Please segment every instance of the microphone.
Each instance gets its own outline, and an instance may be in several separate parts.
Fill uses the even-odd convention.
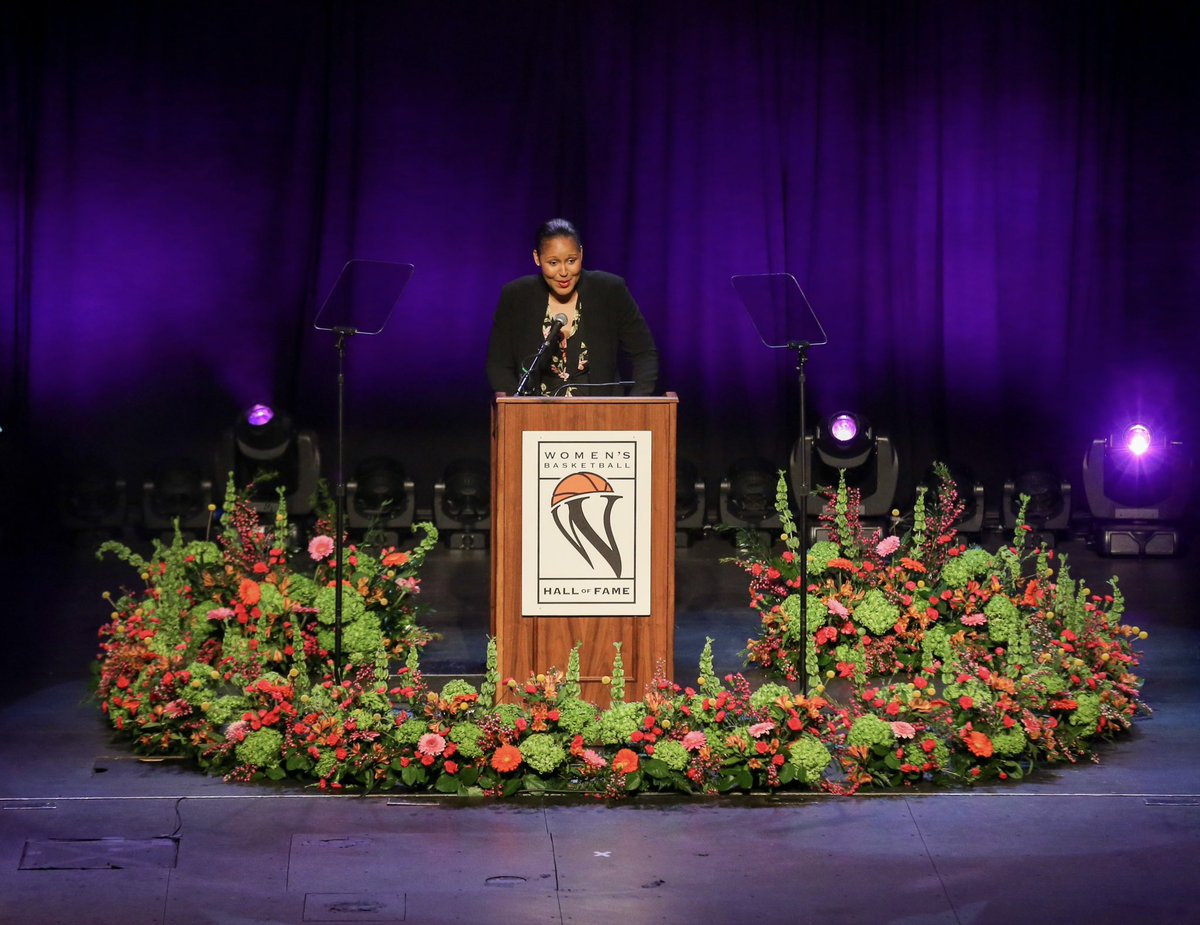
[[[515,396],[522,396],[526,394],[526,390],[533,372],[540,367],[542,359],[546,352],[557,339],[562,329],[568,322],[567,316],[563,313],[558,313],[552,319],[548,333],[533,358],[520,381]]]
[[[568,324],[567,316],[563,313],[558,313],[552,318],[549,330],[546,339],[546,344],[551,344],[555,342],[563,328]]]

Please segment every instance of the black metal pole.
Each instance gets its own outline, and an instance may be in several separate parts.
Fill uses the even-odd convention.
[[[807,698],[808,692],[807,657],[808,653],[807,587],[808,517],[807,509],[810,492],[810,455],[807,442],[805,366],[809,342],[795,342],[788,345],[797,351],[797,368],[799,388],[799,422],[800,426],[799,447],[799,485],[794,489],[798,502],[799,562],[801,584],[800,591],[800,633],[803,646],[801,656],[801,694]]]
[[[344,373],[345,343],[347,338],[356,332],[350,328],[335,328],[337,357],[337,456],[335,498],[335,610],[334,633],[334,676],[336,683],[341,684],[342,678],[343,616],[343,576],[345,487],[344,464],[344,394],[345,378]]]

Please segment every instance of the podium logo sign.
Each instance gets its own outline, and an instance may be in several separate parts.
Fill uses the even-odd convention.
[[[563,432],[526,431],[523,435],[522,484],[522,614],[528,616],[649,616],[650,606],[651,433],[647,431]]]

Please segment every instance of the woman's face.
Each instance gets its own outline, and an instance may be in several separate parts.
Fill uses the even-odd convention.
[[[582,250],[575,238],[565,235],[551,238],[544,241],[540,252],[536,250],[533,253],[535,263],[539,268],[552,294],[561,301],[567,302],[574,293],[582,268]]]

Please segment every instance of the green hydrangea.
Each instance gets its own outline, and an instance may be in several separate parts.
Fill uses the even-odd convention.
[[[800,633],[800,608],[801,598],[799,594],[793,594],[785,598],[781,605],[781,610],[789,618],[784,634],[785,641],[793,644],[799,641]],[[807,600],[806,628],[810,636],[818,628],[824,624],[828,615],[828,609],[822,600],[816,596],[809,593]]]
[[[987,551],[979,548],[971,548],[962,554],[947,561],[942,570],[942,580],[951,588],[964,588],[972,579],[985,574],[992,567],[993,557]]]
[[[1018,634],[1022,625],[1021,617],[1017,608],[1007,596],[999,594],[992,597],[984,607],[984,612],[988,618],[988,635],[993,642],[1002,643],[1007,642]]]
[[[634,732],[638,731],[646,714],[644,704],[637,702],[615,704],[601,713],[596,722],[588,727],[584,734],[586,741],[607,745],[622,745],[628,743]]]
[[[1074,698],[1078,706],[1068,719],[1071,725],[1083,727],[1085,735],[1090,735],[1095,729],[1100,716],[1101,706],[1101,701],[1098,694],[1089,692],[1078,693]]]
[[[273,728],[264,728],[247,735],[236,747],[235,751],[239,762],[264,769],[271,769],[279,766],[282,760],[283,735]]]
[[[879,636],[887,633],[894,627],[900,616],[899,608],[889,601],[883,592],[876,588],[867,592],[863,599],[854,609],[853,618],[859,625],[864,627],[873,635]]]
[[[482,756],[483,752],[478,743],[483,733],[479,727],[471,723],[463,723],[452,726],[449,735],[450,740],[457,745],[459,754],[468,759],[476,759]]]
[[[288,598],[304,607],[310,607],[314,605],[321,588],[315,581],[306,576],[291,573],[286,580],[284,585]]]
[[[210,707],[205,716],[216,726],[222,726],[236,718],[240,718],[250,707],[249,701],[245,697],[234,695],[226,695],[218,697],[210,703]]]
[[[334,626],[336,614],[336,587],[323,587],[316,594],[314,604],[318,611],[318,621],[327,626]],[[342,620],[344,628],[359,619],[366,611],[365,604],[362,597],[352,589],[344,587],[342,597]]]
[[[972,678],[962,684],[952,683],[947,684],[944,690],[944,697],[948,700],[956,701],[963,696],[969,696],[974,702],[975,709],[994,703],[994,692],[983,683]]]
[[[817,783],[832,760],[832,756],[825,745],[812,735],[805,734],[788,746],[788,761],[796,770],[796,778],[807,785]]]
[[[828,541],[820,541],[810,547],[807,557],[809,574],[819,574],[827,570],[829,561],[840,556],[840,550],[836,543]]]
[[[949,750],[944,743],[932,736],[926,736],[922,741],[911,743],[904,748],[904,759],[906,763],[918,766],[923,766],[927,763],[931,763],[938,768],[944,768],[949,758]],[[926,741],[934,743],[931,750],[927,752],[923,746]]]
[[[184,546],[184,554],[193,558],[195,564],[203,569],[219,566],[223,563],[223,555],[220,549],[215,543],[204,541],[193,541]]]
[[[1059,675],[1052,672],[1038,672],[1037,675],[1048,696],[1055,696],[1065,691],[1067,685],[1065,679]]]
[[[566,760],[566,752],[552,735],[545,733],[537,733],[530,736],[520,743],[519,749],[526,763],[536,772],[540,774],[550,774]]]
[[[525,710],[517,704],[503,703],[496,706],[493,711],[495,715],[499,718],[502,724],[509,729],[515,728],[517,720],[525,717]]]
[[[925,630],[921,643],[922,663],[923,667],[930,667],[934,661],[940,661],[944,663],[951,658],[951,648],[949,640],[949,636],[944,627],[938,625],[934,625]]]
[[[314,774],[319,778],[327,778],[335,769],[338,764],[336,754],[332,751],[324,751],[314,767]]]
[[[396,729],[395,734],[396,741],[402,745],[416,745],[422,736],[429,732],[427,722],[423,719],[413,717],[409,719]]]
[[[456,679],[448,682],[443,686],[440,696],[442,700],[451,701],[456,697],[464,697],[477,696],[478,692],[476,688],[467,681],[460,679]]]
[[[866,714],[856,719],[847,736],[847,744],[851,746],[865,746],[869,748],[877,745],[890,746],[894,743],[895,737],[890,724],[872,714]]]
[[[775,701],[782,697],[791,697],[792,693],[786,686],[768,681],[752,692],[750,700],[751,707],[756,711],[763,711],[771,708]]]
[[[1025,733],[1018,727],[1014,726],[1013,728],[988,735],[992,742],[994,753],[999,756],[1005,756],[1010,757],[1019,755],[1025,751],[1027,740]]]
[[[689,754],[682,744],[675,740],[665,740],[656,745],[653,757],[660,761],[673,771],[681,771],[686,768],[690,759]]]
[[[355,662],[369,661],[371,656],[380,651],[383,645],[383,634],[377,614],[364,611],[353,622],[343,621],[342,644],[344,656]],[[331,653],[335,646],[335,631],[331,628],[318,631],[318,644]]]
[[[574,736],[582,733],[587,726],[596,720],[596,709],[591,703],[574,698],[559,702],[558,708],[560,715],[558,723],[559,727]]]
[[[265,614],[278,616],[284,612],[285,606],[284,597],[274,584],[264,582],[259,584],[260,592],[259,609]]]

